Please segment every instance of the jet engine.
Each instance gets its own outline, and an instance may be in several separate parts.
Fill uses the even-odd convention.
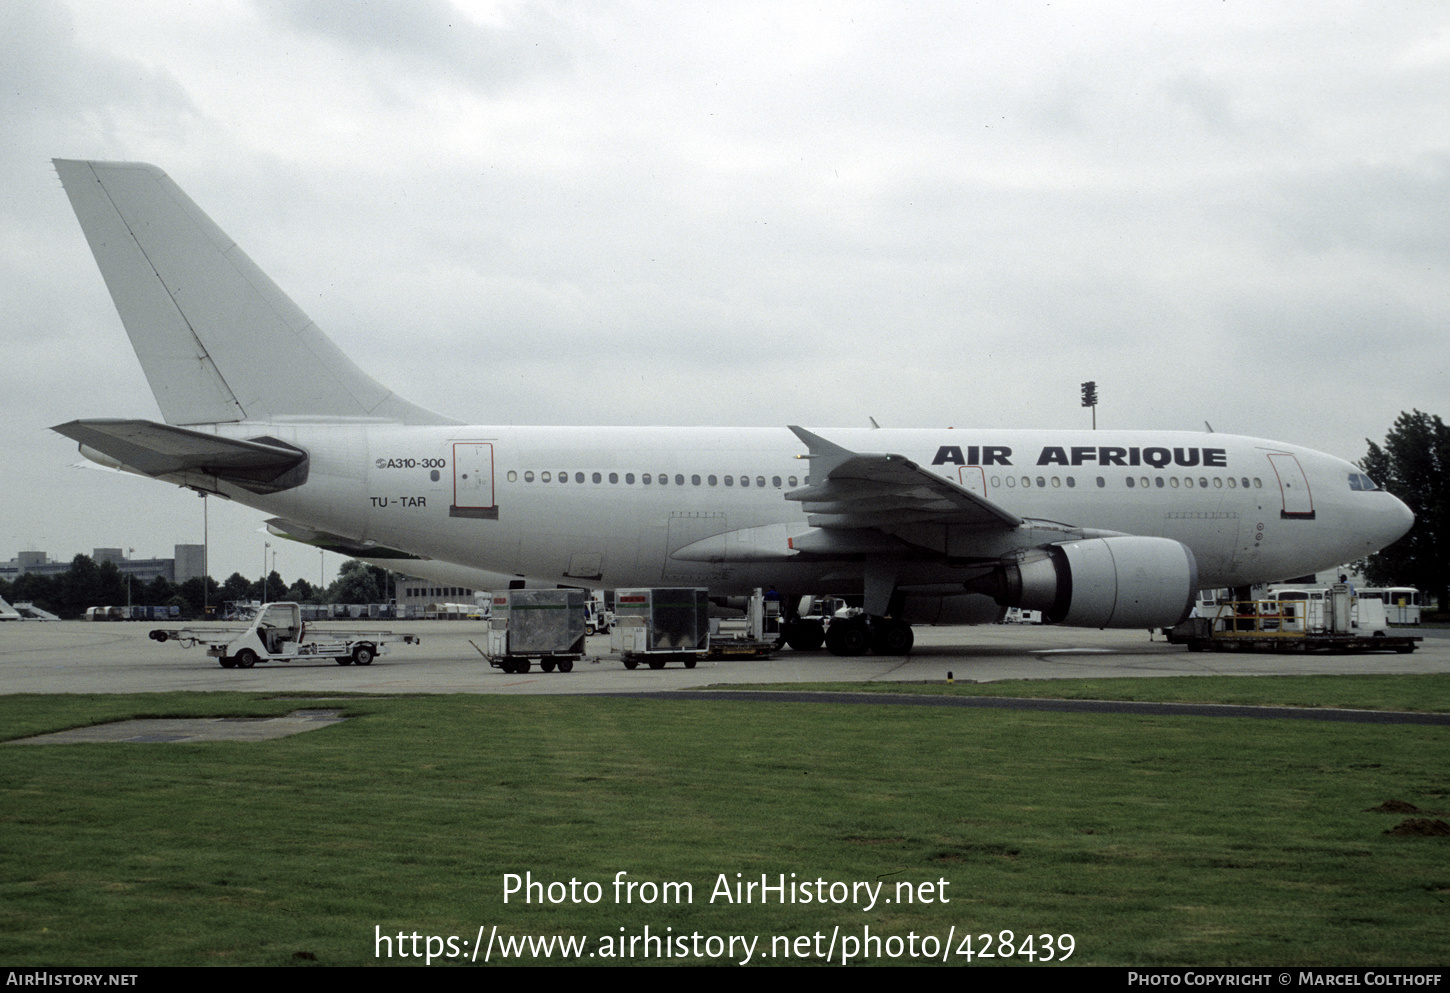
[[[1159,537],[1123,536],[1066,542],[1032,549],[1004,561],[991,573],[966,584],[969,590],[991,596],[1001,605],[1042,611],[1046,622],[1085,627],[1150,628],[1173,626],[1187,617],[1194,605],[1198,587],[1197,563],[1191,550],[1179,541]]]

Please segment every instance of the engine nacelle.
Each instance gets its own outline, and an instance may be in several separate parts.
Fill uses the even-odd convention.
[[[1142,628],[1170,627],[1185,619],[1194,607],[1198,586],[1197,565],[1191,549],[1176,540],[1155,537],[1125,536],[1067,542],[1035,549],[1005,562],[990,575],[968,584],[968,589],[992,596],[999,604],[1042,611],[1046,622],[1085,627]]]

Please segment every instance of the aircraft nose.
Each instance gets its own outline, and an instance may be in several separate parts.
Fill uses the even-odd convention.
[[[1383,509],[1378,516],[1378,531],[1377,538],[1380,542],[1379,547],[1383,548],[1395,542],[1409,532],[1415,521],[1415,515],[1404,502],[1390,494],[1385,493],[1392,505]]]

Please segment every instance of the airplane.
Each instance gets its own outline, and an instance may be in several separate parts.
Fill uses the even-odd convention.
[[[524,427],[464,424],[399,397],[358,368],[163,171],[147,164],[56,160],[54,164],[160,408],[162,420],[80,419],[55,426],[95,462],[243,503],[271,514],[273,530],[381,556],[405,555],[409,572],[482,570],[539,582],[597,588],[704,586],[721,598],[761,589],[860,597],[861,615],[829,625],[788,615],[784,640],[798,650],[899,655],[912,650],[912,623],[970,624],[997,621],[1010,606],[1042,611],[1047,622],[1098,628],[1153,628],[1173,625],[1189,615],[1199,588],[1241,587],[1303,575],[1363,557],[1399,539],[1414,523],[1408,508],[1345,460],[1281,442],[1209,432],[748,427]]]

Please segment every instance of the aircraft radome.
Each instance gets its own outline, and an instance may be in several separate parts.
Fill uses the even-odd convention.
[[[55,427],[97,462],[231,499],[270,513],[278,531],[367,553],[412,556],[398,567],[422,576],[457,567],[585,587],[704,586],[723,597],[773,585],[780,592],[862,596],[863,616],[831,627],[826,647],[838,654],[904,654],[912,645],[911,622],[992,622],[1010,605],[1042,611],[1049,622],[1090,627],[1146,628],[1175,624],[1191,610],[1197,589],[1241,586],[1302,575],[1362,557],[1400,538],[1414,521],[1407,507],[1342,459],[1279,442],[1213,433],[909,429],[510,427],[459,423],[400,398],[363,372],[159,169],[145,164],[55,160],[56,167],[165,420],[77,420]],[[821,626],[792,619],[785,634],[793,648],[820,647]]]

